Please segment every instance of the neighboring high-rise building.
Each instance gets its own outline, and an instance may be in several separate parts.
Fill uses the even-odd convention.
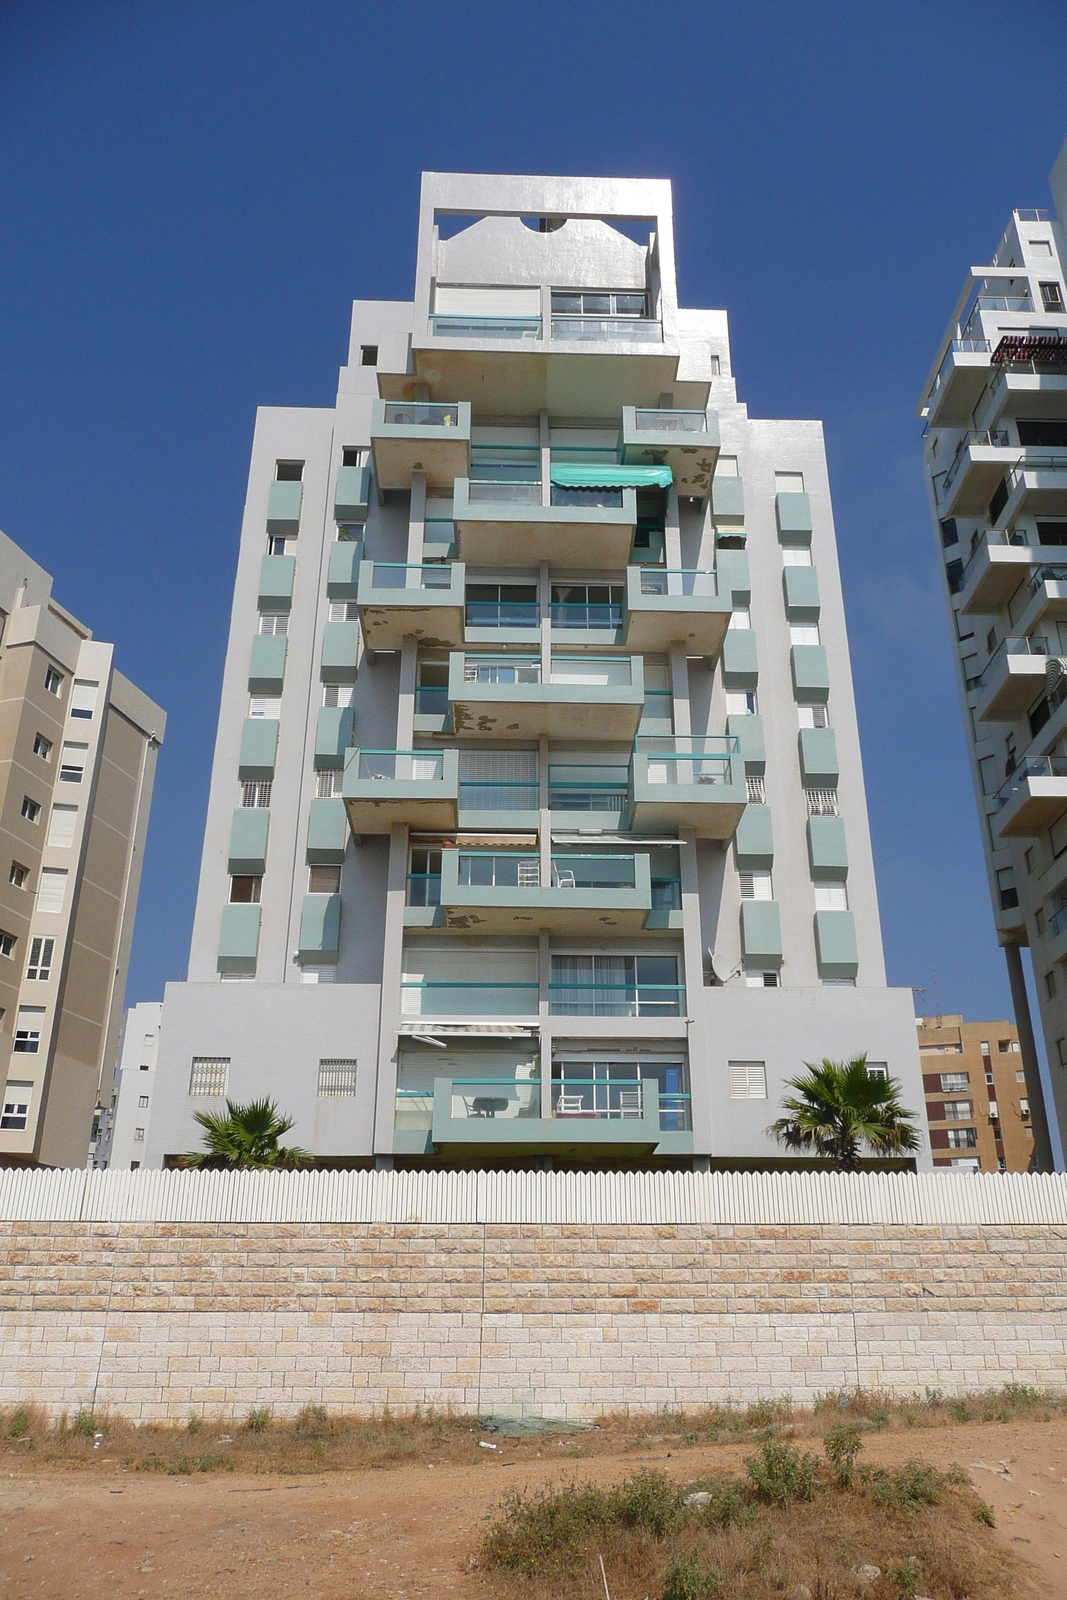
[[[987,1172],[1030,1170],[1035,1150],[1034,1131],[1017,1029],[1008,1021],[966,1023],[960,1014],[916,1018],[932,1158],[934,1167],[971,1168]]]
[[[1067,143],[1050,177],[1058,214],[1036,209],[1015,210],[989,264],[971,267],[936,355],[920,407],[925,427],[924,463],[942,563],[996,928],[1006,958],[1029,1095],[1038,1167],[1050,1168],[1052,1153],[1021,953],[1030,946],[1058,1128],[1067,1146],[1067,633],[1067,243]]]
[[[89,1167],[101,1169],[135,1170],[143,1164],[153,1097],[162,1007],[160,1002],[142,1002],[125,1012],[118,1051],[118,1065],[109,1097],[96,1108],[89,1151]]]
[[[866,1052],[902,1081],[905,1100],[922,1119],[922,1088],[910,993],[887,989],[822,429],[818,422],[753,421],[736,397],[725,312],[678,308],[668,182],[425,174],[413,300],[354,304],[349,355],[332,408],[260,410],[252,453],[188,978],[167,988],[147,1164],[158,1164],[198,1145],[194,1111],[268,1094],[297,1122],[292,1137],[327,1162],[735,1164],[783,1159],[766,1129],[803,1060]]]
[[[84,1167],[97,1099],[109,1098],[157,755],[166,715],[113,667],[114,646],[100,642],[51,597],[51,577],[0,533],[0,960],[0,1058],[4,1087],[0,1125],[0,1164]]]

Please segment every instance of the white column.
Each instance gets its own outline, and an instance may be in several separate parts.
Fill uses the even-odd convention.
[[[701,1155],[710,1153],[711,1106],[709,1065],[706,1039],[702,932],[695,834],[684,829],[680,834],[680,862],[683,928],[683,966],[686,991],[686,1017],[692,1020],[688,1030],[689,1091],[695,1153]]]
[[[415,702],[417,659],[417,639],[409,634],[402,640],[396,740],[395,748],[399,751],[411,752],[413,746],[414,731],[413,727]],[[398,769],[397,776],[402,776]]]
[[[403,937],[408,851],[408,827],[404,824],[393,824],[391,828],[384,943],[375,1107],[374,1152],[384,1154],[392,1153],[398,1068],[397,1041],[401,1002],[400,984],[403,960]]]
[[[415,471],[412,475],[407,553],[408,568],[420,568],[423,561],[425,530],[426,498],[426,474],[422,471]],[[421,587],[420,573],[408,570],[405,587]]]
[[[691,725],[687,655],[685,643],[675,642],[670,645],[669,657],[674,731],[676,736],[687,738],[691,732]]]
[[[540,563],[539,583],[540,638],[541,646],[541,673],[542,683],[546,684],[551,681],[551,587],[548,562]]]
[[[549,1011],[550,1004],[549,985],[551,968],[550,939],[548,931],[543,929],[539,932],[539,957],[538,961],[539,987],[540,1055],[541,1087],[541,1117],[546,1118],[551,1117],[551,1085],[552,1035]]]
[[[668,494],[668,502],[665,520],[665,560],[668,571],[677,572],[682,566],[678,496],[673,485]],[[671,588],[669,580],[669,592],[677,592]]]
[[[551,505],[551,478],[550,474],[551,460],[549,419],[547,410],[542,410],[539,415],[539,434],[541,489],[541,505],[546,506]]]

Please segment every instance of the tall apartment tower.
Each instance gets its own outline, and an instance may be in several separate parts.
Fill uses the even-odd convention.
[[[864,1052],[898,1078],[922,1124],[923,1093],[910,993],[887,989],[822,431],[816,422],[753,421],[736,398],[725,313],[678,308],[668,182],[425,174],[413,299],[357,303],[334,407],[260,410],[253,447],[188,979],[167,987],[146,1165],[198,1146],[194,1111],[267,1093],[297,1122],[292,1136],[328,1163],[732,1165],[783,1158],[766,1129],[803,1060]]]
[[[1035,1166],[1048,1170],[1053,1162],[1047,1117],[1054,1114],[1067,1147],[1067,665],[1067,243],[1067,143],[1050,177],[1056,211],[1015,210],[989,264],[971,267],[932,365],[918,412],[925,422],[923,459],[942,565],[997,936],[1005,951],[1033,1124]],[[1030,946],[1051,1082],[1052,1106],[1046,1109],[1020,951]]]
[[[51,597],[51,576],[0,533],[0,990],[0,1064],[4,1085],[0,1124],[0,1165],[85,1166],[97,1098],[108,1098],[122,1016],[122,1004],[158,748],[164,735],[165,713],[114,669],[114,646],[93,640],[90,631]]]

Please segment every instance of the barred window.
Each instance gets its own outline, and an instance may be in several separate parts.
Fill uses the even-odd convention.
[[[353,1059],[333,1058],[320,1059],[318,1078],[318,1096],[331,1098],[352,1096],[355,1094],[357,1061]]]
[[[732,1099],[759,1099],[763,1100],[767,1099],[766,1070],[764,1061],[729,1061],[730,1095]]]
[[[192,1062],[189,1092],[190,1096],[196,1096],[220,1098],[225,1097],[227,1090],[230,1058],[212,1057],[193,1057]]]

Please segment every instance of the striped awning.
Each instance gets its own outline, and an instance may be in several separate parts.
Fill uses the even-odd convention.
[[[578,465],[559,463],[550,467],[551,482],[561,487],[578,488],[645,488],[652,487],[669,488],[673,482],[671,469],[667,466]]]
[[[415,1039],[433,1037],[438,1039],[493,1036],[515,1038],[525,1038],[537,1036],[538,1028],[519,1025],[465,1022],[455,1023],[441,1023],[402,1021],[398,1031],[400,1036]]]

